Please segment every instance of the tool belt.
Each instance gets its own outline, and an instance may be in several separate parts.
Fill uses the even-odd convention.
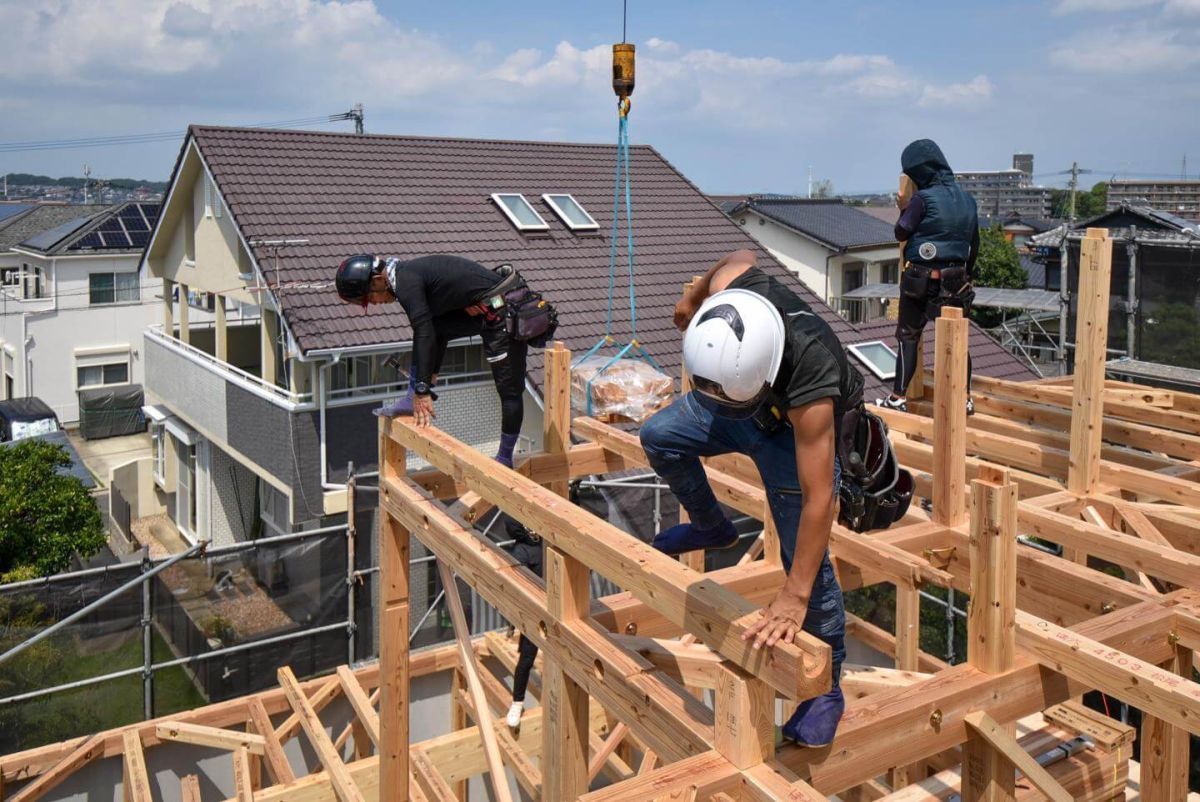
[[[530,289],[518,272],[508,263],[494,269],[503,278],[479,301],[486,309],[489,317],[503,317],[510,337],[514,340],[527,343],[536,347],[544,347],[556,331],[558,320],[555,308],[540,294]]]
[[[911,473],[899,466],[890,442],[886,423],[878,416],[871,412],[860,402],[842,415],[838,433],[837,449],[842,468],[838,492],[840,502],[838,522],[856,532],[887,528],[905,515],[910,504],[915,486]]]

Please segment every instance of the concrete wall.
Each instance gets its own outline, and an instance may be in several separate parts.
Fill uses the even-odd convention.
[[[139,518],[164,512],[165,508],[156,489],[153,474],[153,458],[143,458],[125,464],[112,469],[109,476],[109,484],[112,488],[117,489],[130,505],[132,518]]]

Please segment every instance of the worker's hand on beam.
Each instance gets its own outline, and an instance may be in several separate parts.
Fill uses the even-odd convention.
[[[436,416],[433,406],[433,400],[431,395],[415,395],[413,401],[413,415],[415,424],[419,427],[424,427],[429,425]]]
[[[748,627],[742,638],[746,640],[754,639],[753,648],[771,647],[778,643],[791,643],[801,630],[808,610],[808,600],[789,592],[785,588],[779,591],[771,603],[761,611],[761,618]]]
[[[676,304],[673,319],[674,325],[681,331],[685,331],[698,308],[698,305],[692,301],[688,293],[685,293],[681,300]]]

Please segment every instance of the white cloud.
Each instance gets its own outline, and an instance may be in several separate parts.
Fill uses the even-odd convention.
[[[1050,55],[1051,63],[1076,72],[1126,74],[1185,69],[1200,64],[1200,49],[1195,41],[1189,41],[1188,32],[1179,30],[1157,30],[1144,28],[1137,29],[1104,29],[1085,32],[1069,40]]]
[[[1200,16],[1200,0],[1168,0],[1164,10],[1166,15],[1178,17],[1189,17]]]
[[[1058,0],[1053,13],[1060,15],[1082,12],[1118,12],[1159,5],[1163,0]]]
[[[989,100],[993,89],[992,82],[984,75],[979,75],[970,81],[962,83],[954,83],[942,85],[925,85],[918,103],[921,107],[974,105]]]

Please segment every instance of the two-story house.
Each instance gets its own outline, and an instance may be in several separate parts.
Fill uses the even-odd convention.
[[[752,195],[742,198],[722,199],[721,208],[823,300],[854,323],[883,316],[880,300],[844,299],[848,292],[869,284],[898,283],[899,253],[891,225],[838,199],[816,199],[771,195]]]
[[[141,382],[145,379],[141,332],[158,315],[160,282],[148,284],[139,260],[158,214],[158,204],[130,202],[111,206],[51,205],[37,206],[0,228],[0,367],[0,398],[37,396],[48,404],[64,424],[78,421],[78,390]]]

